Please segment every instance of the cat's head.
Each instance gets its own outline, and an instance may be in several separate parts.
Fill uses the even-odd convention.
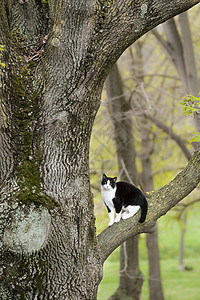
[[[116,183],[117,177],[111,178],[113,177],[108,177],[104,174],[103,173],[102,182],[101,180],[101,185],[103,189],[108,191],[114,189],[116,187]]]

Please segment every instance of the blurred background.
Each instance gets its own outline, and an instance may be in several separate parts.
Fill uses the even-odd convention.
[[[184,168],[198,144],[195,140],[196,132],[199,132],[200,125],[195,117],[196,113],[194,109],[185,115],[186,107],[191,105],[191,101],[180,103],[188,95],[194,95],[198,100],[199,95],[200,65],[200,6],[198,5],[190,10],[168,21],[145,35],[125,51],[107,78],[102,98],[102,104],[95,121],[92,138],[90,153],[90,166],[92,190],[94,198],[97,234],[107,227],[108,219],[107,211],[101,197],[100,184],[103,172],[108,176],[117,176],[119,180],[125,180],[133,183],[142,189],[145,194],[158,189],[170,181]],[[200,299],[200,242],[199,238],[200,218],[200,206],[199,187],[184,199],[166,215],[158,220],[154,234],[143,234],[126,242],[109,257],[104,266],[104,277],[99,287],[98,300],[108,299],[123,300],[139,299],[162,300]]]

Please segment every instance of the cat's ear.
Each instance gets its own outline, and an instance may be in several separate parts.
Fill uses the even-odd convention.
[[[116,184],[117,178],[118,177],[114,177],[113,179]]]
[[[103,179],[107,179],[107,177],[104,173],[103,175]]]

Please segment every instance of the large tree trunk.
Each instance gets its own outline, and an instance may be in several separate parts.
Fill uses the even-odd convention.
[[[97,241],[95,231],[93,205],[90,193],[89,176],[89,143],[93,122],[100,103],[100,96],[103,82],[111,67],[125,49],[143,34],[158,24],[200,2],[183,0],[180,8],[180,1],[174,1],[173,9],[163,0],[161,4],[143,1],[136,5],[134,1],[98,1],[80,0],[66,1],[50,0],[45,3],[35,0],[23,1],[0,0],[0,44],[6,46],[1,59],[6,65],[1,71],[0,147],[0,166],[1,232],[0,299],[96,299],[97,288],[102,276],[102,265],[107,256],[117,247],[115,242],[105,245],[101,237]],[[152,220],[145,225],[137,227],[141,231],[149,230],[158,217],[172,207],[176,201],[169,201],[172,205],[166,205],[161,214],[152,212]],[[129,228],[128,222],[124,222],[128,227],[120,244],[129,237],[139,233]],[[186,194],[195,187],[199,178],[197,173],[193,184],[188,179]],[[186,174],[193,173],[193,163],[198,161],[197,154],[186,169]],[[34,64],[35,57],[41,57]],[[113,238],[118,235],[113,232]]]
[[[0,293],[2,299],[94,299],[101,276],[101,268],[99,252],[97,247],[92,199],[90,195],[89,178],[89,145],[92,126],[95,115],[99,105],[100,92],[98,87],[93,94],[90,90],[90,85],[84,75],[85,69],[80,71],[80,62],[83,58],[82,44],[86,42],[86,38],[82,37],[82,31],[89,32],[91,23],[90,8],[78,22],[74,17],[67,24],[62,24],[62,17],[71,14],[71,8],[65,3],[62,12],[57,8],[54,17],[54,29],[49,37],[43,61],[35,67],[32,63],[27,44],[33,42],[28,34],[34,34],[34,38],[38,39],[43,32],[29,32],[29,21],[31,26],[37,23],[37,18],[32,20],[35,11],[43,8],[42,2],[32,7],[33,2],[21,4],[19,1],[12,6],[10,14],[14,16],[10,26],[14,31],[24,22],[25,26],[22,35],[24,39],[28,36],[22,53],[18,40],[9,33],[4,9],[2,13],[1,24],[6,30],[0,29],[4,39],[0,42],[6,45],[5,62],[6,66],[2,73],[1,134],[1,170],[4,174],[1,178],[1,198],[4,202],[2,208],[1,221],[3,225],[1,251],[2,277]],[[67,30],[67,26],[72,26],[77,41],[70,44]],[[76,9],[72,11],[78,15],[82,11],[81,4],[76,0]],[[61,41],[57,38],[63,30],[67,31]],[[81,83],[87,81],[87,88]],[[70,55],[74,55],[73,62]],[[33,14],[29,11],[34,8]]]

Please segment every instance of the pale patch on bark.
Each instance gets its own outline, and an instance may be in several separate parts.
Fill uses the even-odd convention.
[[[142,3],[141,10],[141,19],[144,18],[145,14],[147,13],[147,9],[148,7],[146,3],[144,3],[143,5]]]
[[[21,252],[28,253],[39,250],[44,246],[47,239],[50,226],[50,220],[51,222],[50,216],[47,209],[43,207],[38,208],[33,205],[31,205],[28,209],[22,206],[20,206],[15,210],[13,211],[13,215],[11,216],[12,220],[10,226],[5,229],[3,236],[3,241],[4,245],[8,247],[11,251],[16,252]]]

